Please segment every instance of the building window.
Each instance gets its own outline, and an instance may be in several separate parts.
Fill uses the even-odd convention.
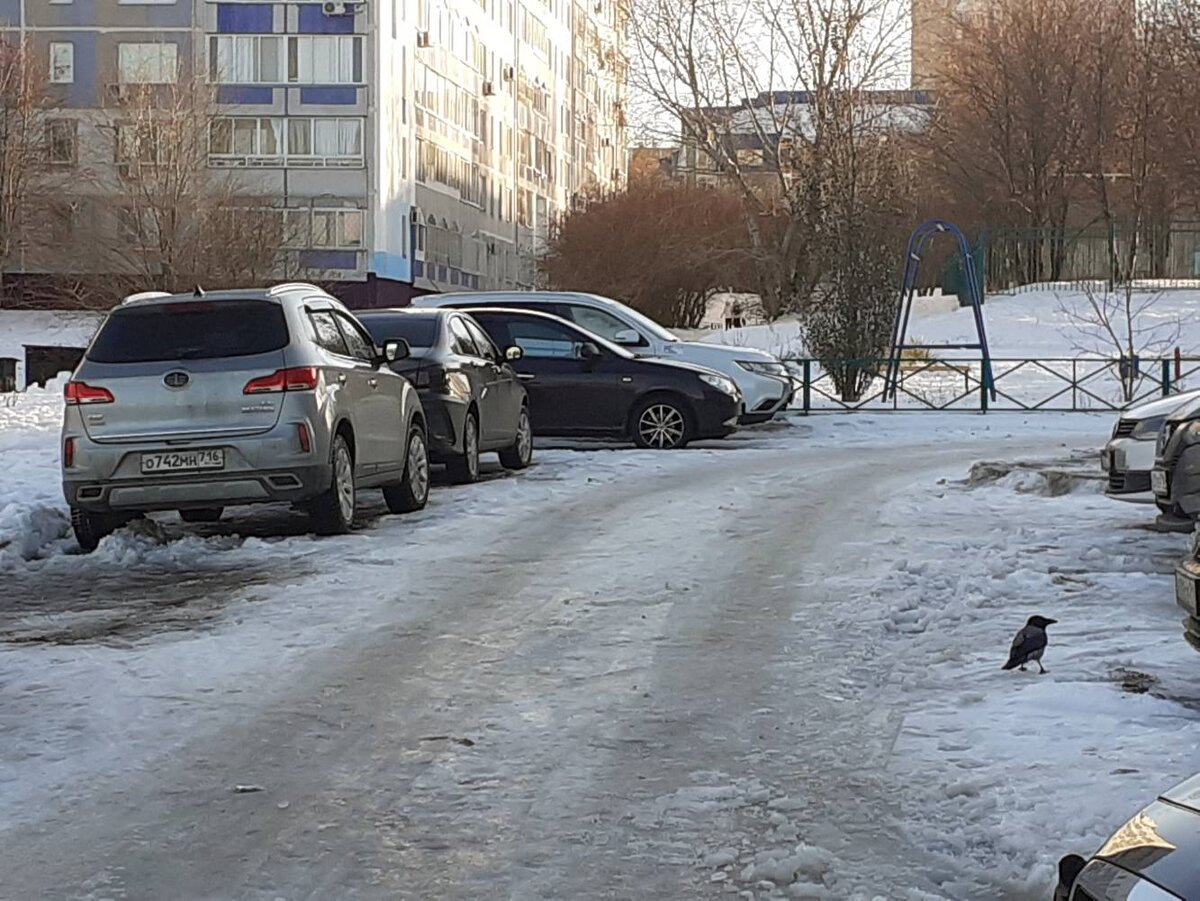
[[[364,161],[362,136],[363,122],[362,118],[318,117],[222,117],[213,120],[209,133],[209,163],[214,166],[286,165],[319,167],[362,166]]]
[[[154,165],[161,163],[167,157],[163,134],[159,129],[148,123],[124,123],[117,126],[117,141],[116,145],[118,162],[127,164]]]
[[[78,142],[77,131],[77,121],[72,119],[51,119],[46,121],[46,156],[49,163],[55,165],[74,165],[77,161]]]
[[[51,42],[49,46],[50,62],[50,81],[54,84],[74,84],[74,44],[70,42]]]
[[[173,43],[121,43],[118,47],[119,79],[122,84],[168,84],[175,83],[177,79],[177,45]]]
[[[223,117],[212,120],[209,130],[209,157],[252,157],[281,158],[283,154],[283,119],[252,117]]]
[[[362,50],[361,37],[336,35],[305,35],[288,38],[288,82],[300,84],[353,84],[362,82]]]
[[[210,80],[218,83],[235,84],[272,84],[284,82],[283,59],[283,36],[245,35],[217,35],[210,38],[209,55]]]
[[[363,214],[361,210],[334,209],[313,209],[312,216],[311,246],[315,248],[328,249],[355,249],[363,246]]]

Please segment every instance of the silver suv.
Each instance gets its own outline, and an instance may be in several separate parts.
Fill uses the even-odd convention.
[[[152,292],[132,296],[108,315],[67,387],[62,446],[63,487],[79,546],[90,551],[106,535],[140,513],[176,509],[187,522],[216,521],[226,506],[284,501],[308,511],[317,534],[340,534],[351,529],[357,488],[382,487],[389,511],[406,512],[424,507],[430,484],[424,415],[414,387],[387,365],[409,353],[404,340],[386,341],[381,351],[345,307],[314,285],[292,283],[271,288],[176,295]]]

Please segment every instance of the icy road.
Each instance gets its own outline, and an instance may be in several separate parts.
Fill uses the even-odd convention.
[[[536,469],[469,488],[441,488],[423,515],[389,518],[367,507],[359,533],[313,541],[286,514],[235,519],[207,531],[186,530],[172,517],[117,534],[85,559],[62,534],[35,422],[10,454],[29,504],[9,496],[8,522],[31,522],[41,537],[0,562],[0,897],[7,899],[637,899],[764,898],[1009,899],[1046,897],[1058,855],[1093,848],[1151,795],[1199,768],[1197,659],[1181,638],[1168,573],[1187,542],[1147,531],[1148,510],[1104,500],[1096,482],[1029,469],[968,474],[977,460],[1053,461],[1052,470],[1085,470],[1111,424],[1109,418],[963,416],[827,417],[676,453],[542,451]],[[1055,618],[1045,675],[1000,672],[1011,635],[1035,611]]]

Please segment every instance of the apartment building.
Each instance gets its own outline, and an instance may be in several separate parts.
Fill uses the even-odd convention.
[[[208,137],[208,162],[281,211],[293,256],[304,274],[332,284],[351,302],[363,305],[401,304],[421,292],[534,286],[534,259],[555,218],[586,192],[618,187],[626,172],[624,96],[628,64],[622,51],[628,0],[351,0],[327,2],[236,0],[0,0],[0,25],[8,39],[24,38],[47,62],[57,107],[48,127],[47,152],[57,165],[115,166],[121,157],[107,122],[106,102],[128,84],[167,83],[196,71],[215,86],[217,105]],[[78,263],[64,247],[61,257],[32,260],[40,271],[65,271]],[[90,187],[79,208],[104,204],[102,191]]]

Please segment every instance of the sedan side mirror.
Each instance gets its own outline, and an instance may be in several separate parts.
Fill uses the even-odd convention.
[[[524,351],[521,347],[513,345],[507,348],[505,352],[505,359],[509,362],[514,362],[518,361],[524,357]]]
[[[411,354],[411,349],[406,339],[399,338],[385,340],[383,347],[383,358],[384,362],[389,363],[408,358]]]
[[[578,345],[577,352],[578,358],[586,361],[591,361],[598,360],[602,355],[599,347],[594,342],[586,341]]]
[[[615,333],[613,337],[613,342],[621,346],[634,347],[646,345],[646,340],[640,333],[633,329],[624,329]]]

